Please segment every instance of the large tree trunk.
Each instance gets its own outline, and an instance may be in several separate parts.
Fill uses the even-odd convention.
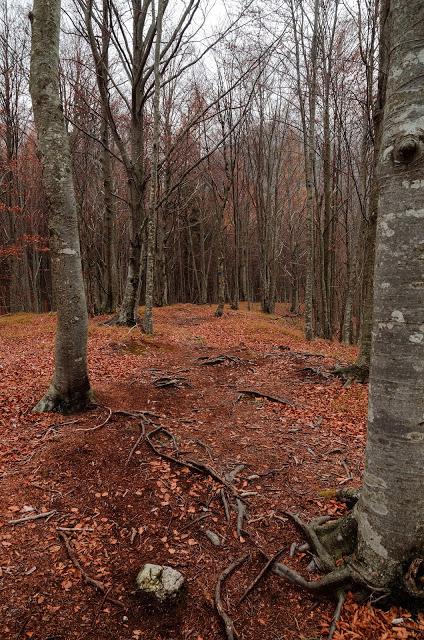
[[[54,376],[51,385],[43,399],[35,406],[35,411],[50,411],[71,412],[83,409],[90,403],[90,388],[87,370],[87,335],[88,319],[81,264],[79,236],[68,139],[64,124],[59,89],[59,64],[60,0],[34,0],[32,19],[32,39],[30,89],[38,138],[38,144],[43,167],[43,182],[49,205],[49,222],[51,259],[54,297],[57,310],[56,356]]]
[[[357,512],[358,522],[359,558],[375,585],[389,588],[399,582],[413,559],[424,556],[424,471],[423,467],[424,453],[424,230],[424,5],[421,0],[391,0],[391,42],[396,45],[391,48],[380,160],[380,198],[378,211],[374,301],[373,342],[371,364],[367,455],[363,488]],[[409,581],[406,590],[423,592],[423,587]]]

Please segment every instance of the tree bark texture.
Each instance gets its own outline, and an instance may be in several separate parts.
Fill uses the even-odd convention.
[[[49,205],[49,226],[53,289],[57,313],[57,324],[54,377],[45,396],[35,407],[35,411],[50,411],[71,412],[83,409],[90,403],[90,386],[87,371],[87,336],[88,318],[82,272],[78,226],[68,137],[65,128],[59,89],[59,42],[61,1],[57,0],[35,0],[31,16],[32,33],[30,89],[38,138],[38,145],[43,167],[43,183]]]
[[[404,574],[406,565],[424,553],[424,374],[424,19],[424,5],[421,0],[391,0],[389,17],[391,33],[391,43],[380,161],[380,196],[378,212],[374,291],[373,341],[371,362],[366,467],[358,511],[358,556],[376,587],[393,587]]]

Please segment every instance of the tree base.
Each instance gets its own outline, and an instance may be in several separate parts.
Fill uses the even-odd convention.
[[[134,319],[135,318],[126,318],[124,319],[117,315],[102,323],[103,325],[108,326],[114,326],[133,327],[139,324],[140,323],[138,318]]]
[[[354,382],[364,384],[368,382],[369,374],[369,365],[362,365],[354,364],[345,367],[335,366],[332,371],[337,376],[344,380],[347,387]]]
[[[48,391],[33,409],[33,413],[38,413],[51,412],[60,413],[66,415],[81,412],[86,410],[93,405],[93,393],[90,388],[86,389],[83,391],[77,391],[71,394],[63,395],[53,388],[51,386]]]
[[[314,581],[309,581],[283,563],[275,562],[272,568],[273,573],[311,593],[324,596],[332,596],[338,599],[348,591],[353,591],[363,599],[372,598],[382,606],[389,605],[393,603],[422,608],[424,597],[424,559],[419,557],[405,558],[405,562],[399,565],[395,579],[391,574],[387,576],[376,573],[362,561],[358,554],[357,539],[357,525],[355,509],[340,519],[332,520],[327,517],[317,518],[307,525],[298,516],[287,513],[303,533],[308,543],[310,551],[319,570],[325,572],[324,576]]]

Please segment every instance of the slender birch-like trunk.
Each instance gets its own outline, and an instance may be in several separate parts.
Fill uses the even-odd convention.
[[[59,42],[61,1],[57,0],[34,0],[33,11],[30,15],[32,26],[30,89],[38,138],[38,145],[43,168],[43,183],[49,205],[50,250],[54,297],[57,310],[57,325],[55,355],[55,369],[52,382],[46,394],[35,407],[35,411],[57,411],[67,413],[84,409],[91,401],[90,386],[87,371],[87,338],[88,318],[82,273],[77,215],[71,167],[69,143],[65,128],[59,89]]]
[[[156,245],[158,189],[159,190],[158,177],[160,135],[160,83],[161,79],[160,62],[162,27],[164,4],[163,0],[158,0],[156,27],[156,35],[154,69],[154,88],[153,107],[154,113],[151,178],[150,207],[147,225],[147,250],[146,273],[145,308],[143,323],[143,329],[145,333],[149,335],[153,334],[153,314],[154,292],[154,276]]]

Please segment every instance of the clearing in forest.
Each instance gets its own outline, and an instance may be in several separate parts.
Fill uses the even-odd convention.
[[[0,318],[0,400],[1,457],[0,462],[0,615],[2,640],[25,638],[36,640],[130,640],[134,639],[217,640],[226,636],[215,607],[214,594],[217,578],[226,567],[245,554],[249,555],[222,587],[222,602],[242,640],[325,639],[335,605],[317,600],[274,575],[266,574],[242,601],[238,601],[266,563],[281,548],[283,560],[311,579],[316,577],[307,552],[298,549],[304,541],[286,512],[298,513],[307,520],[319,514],[341,515],[346,507],[331,497],[338,488],[358,486],[362,471],[366,424],[367,386],[355,384],[347,388],[329,372],[336,362],[353,362],[357,349],[322,340],[304,343],[299,319],[288,314],[286,305],[278,305],[276,315],[266,316],[254,308],[226,312],[222,318],[214,318],[212,306],[177,305],[155,310],[156,330],[154,337],[143,336],[138,329],[107,327],[101,317],[90,321],[89,355],[90,375],[99,407],[69,418],[52,414],[31,414],[31,410],[47,386],[51,377],[55,316],[22,314]],[[347,599],[334,639],[382,639],[422,637],[424,626],[407,620],[408,614],[398,610],[380,611]],[[169,616],[145,609],[134,594],[136,572],[146,562],[171,565],[187,576],[188,600]],[[157,430],[148,440],[142,435]]]

